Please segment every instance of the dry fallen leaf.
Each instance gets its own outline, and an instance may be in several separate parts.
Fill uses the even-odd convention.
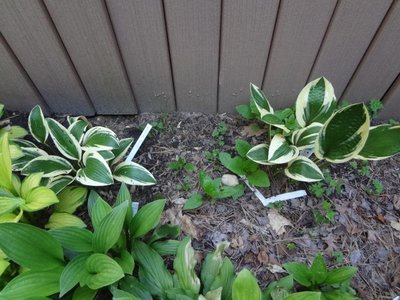
[[[199,240],[200,238],[200,233],[199,231],[193,223],[190,217],[184,214],[181,220],[182,226],[182,231],[186,234],[190,236],[195,239]]]
[[[291,222],[286,218],[281,215],[275,210],[270,210],[270,213],[269,211],[268,216],[269,222],[272,228],[276,233],[276,234],[280,235],[286,232],[284,226],[293,226]]]
[[[270,271],[270,272],[274,274],[277,273],[287,273],[281,266],[273,264],[270,264],[265,267]]]

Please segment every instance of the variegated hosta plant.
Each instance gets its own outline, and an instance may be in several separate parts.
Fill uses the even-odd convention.
[[[29,141],[17,139],[12,141],[21,148],[23,156],[13,161],[13,169],[20,171],[23,176],[42,171],[44,178],[48,178],[48,186],[54,189],[57,193],[74,181],[86,186],[105,186],[113,184],[115,180],[131,185],[151,185],[156,182],[153,176],[145,167],[133,162],[120,162],[133,142],[132,138],[119,139],[114,132],[107,128],[99,126],[92,127],[89,121],[83,117],[68,117],[68,128],[52,118],[45,118],[40,107],[36,105],[30,112],[28,125],[31,135],[40,145],[39,147]],[[48,141],[51,140],[56,149]]]
[[[323,161],[330,163],[343,163],[352,159],[369,160],[380,160],[400,153],[400,125],[391,125],[387,124],[376,126],[370,126],[370,117],[366,106],[362,103],[354,104],[338,109],[333,86],[326,78],[322,77],[307,84],[298,95],[295,105],[295,111],[289,108],[279,111],[274,111],[262,90],[253,84],[250,85],[250,105],[242,105],[237,108],[238,112],[248,119],[254,117],[269,125],[269,132],[270,142],[258,145],[250,149],[247,154],[248,158],[260,164],[267,165],[286,165],[284,172],[287,176],[295,180],[307,182],[315,182],[323,179],[323,173],[319,167]]]

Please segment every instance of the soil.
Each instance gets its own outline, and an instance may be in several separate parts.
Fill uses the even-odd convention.
[[[351,265],[358,267],[358,272],[351,285],[362,299],[392,299],[400,293],[400,155],[382,161],[370,162],[370,175],[362,176],[358,170],[346,163],[330,167],[331,178],[342,183],[341,188],[328,196],[316,197],[309,191],[310,185],[292,181],[268,168],[264,169],[270,174],[271,188],[259,189],[266,197],[300,189],[307,189],[308,196],[284,202],[274,208],[264,207],[251,190],[247,188],[245,194],[237,200],[206,201],[201,208],[191,211],[182,211],[183,204],[193,192],[201,192],[198,183],[198,170],[205,170],[213,179],[230,172],[216,161],[205,158],[206,151],[224,151],[234,154],[235,139],[242,138],[255,145],[263,141],[265,134],[249,126],[250,122],[237,117],[224,114],[210,115],[195,113],[179,113],[165,114],[145,113],[134,116],[99,116],[90,119],[93,124],[109,127],[121,138],[132,137],[136,139],[146,124],[153,122],[156,128],[145,141],[134,160],[149,169],[157,180],[157,185],[133,189],[133,198],[142,205],[153,200],[163,198],[169,200],[162,221],[181,224],[183,233],[192,236],[192,243],[200,259],[208,252],[213,250],[216,244],[223,240],[229,241],[230,245],[226,252],[238,270],[244,267],[251,269],[256,275],[260,284],[265,287],[269,282],[282,276],[280,266],[287,261],[300,261],[310,263],[317,253],[322,253],[330,266]],[[323,200],[330,202],[335,213],[334,220],[323,223],[315,221],[314,214],[321,209]],[[197,171],[171,170],[167,165],[178,157],[183,158],[197,167]],[[229,126],[222,146],[218,145],[212,133],[222,121]],[[277,230],[274,226],[275,221],[282,216],[288,225]],[[110,190],[104,189],[101,193],[111,200],[118,187],[114,187]],[[383,183],[383,189],[379,194],[373,186],[373,178]],[[186,185],[187,192],[180,188]]]

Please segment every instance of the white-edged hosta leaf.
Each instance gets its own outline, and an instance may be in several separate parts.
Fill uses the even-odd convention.
[[[124,273],[122,269],[117,262],[110,257],[104,254],[96,253],[86,259],[85,267],[87,274],[86,278],[84,279],[85,283],[89,288],[94,289],[99,289],[105,286],[111,285],[116,282],[120,279],[124,277]]]
[[[97,227],[94,232],[93,239],[93,248],[96,252],[105,253],[117,242],[122,230],[127,210],[128,204],[127,200],[119,205],[112,209],[112,211],[103,218],[100,223]]]
[[[20,148],[23,154],[23,156],[19,158],[12,161],[12,167],[14,171],[19,171],[24,167],[32,160],[35,158],[42,156],[48,156],[48,154],[44,151],[43,150],[36,147],[30,147],[20,146],[18,142],[17,144]],[[16,143],[14,141],[13,139],[12,143]]]
[[[0,293],[0,299],[12,300],[31,299],[47,299],[43,297],[50,296],[56,294],[59,290],[59,282],[61,274],[63,268],[59,267],[49,270],[30,270],[26,272],[22,273],[9,282]]]
[[[26,166],[21,169],[21,175],[27,175],[40,172],[43,173],[43,178],[50,178],[61,175],[69,174],[73,169],[73,165],[65,159],[59,156],[51,155],[46,156],[42,156],[32,159]]]
[[[96,152],[84,152],[83,158],[84,168],[78,170],[76,178],[77,181],[84,185],[93,186],[104,186],[109,185],[113,183],[113,177],[110,168],[108,164],[100,154]]]
[[[323,123],[331,116],[336,105],[336,99],[332,85],[326,78],[322,77],[310,82],[302,89],[297,98],[296,103],[296,117],[298,124],[302,127],[308,126],[314,122]]]
[[[194,294],[198,294],[200,290],[200,280],[197,276],[195,270],[196,262],[195,254],[194,250],[191,245],[191,240],[188,236],[182,240],[182,241],[179,247],[178,246],[176,257],[175,257],[173,266],[176,273],[177,278],[179,282],[179,286],[183,289],[189,291]]]
[[[34,270],[48,270],[63,265],[64,258],[63,251],[60,244],[47,232],[31,225],[18,223],[4,223],[0,225],[0,249],[13,261],[26,268]]]
[[[75,178],[71,176],[62,175],[55,177],[49,179],[51,180],[47,183],[47,187],[48,187],[54,191],[57,195],[65,188],[72,183],[75,179]]]
[[[284,171],[286,176],[295,180],[305,182],[316,182],[324,179],[323,173],[315,163],[306,157],[302,156],[299,156],[288,164]]]
[[[34,173],[24,178],[21,185],[20,191],[19,191],[22,198],[26,198],[28,196],[29,192],[40,185],[43,173]]]
[[[251,83],[250,84],[250,97],[253,101],[256,106],[261,118],[266,115],[268,114],[272,114],[275,112],[274,111],[266,97],[261,89],[255,85]]]
[[[130,224],[130,229],[132,237],[135,238],[141,237],[148,233],[151,230],[157,226],[160,220],[162,212],[165,206],[166,201],[162,199],[160,200],[156,200],[149,203],[143,206],[134,216]]]
[[[68,292],[74,287],[78,284],[82,277],[86,272],[85,268],[81,267],[85,265],[87,258],[91,255],[87,254],[80,254],[82,255],[75,256],[66,266],[63,270],[61,274],[60,281],[60,297],[64,296]]]
[[[0,196],[0,215],[2,215],[7,214],[12,212],[17,208],[24,204],[25,203],[24,199],[17,197],[8,197]]]
[[[37,148],[37,147],[33,142],[23,139],[13,139],[9,141],[12,142],[16,144],[16,145],[20,147]]]
[[[48,222],[45,226],[45,228],[50,229],[65,227],[75,227],[82,228],[86,227],[86,224],[78,217],[74,215],[67,213],[60,213],[56,212],[52,214],[51,214]]]
[[[116,135],[113,131],[109,129],[104,127],[97,126],[89,129],[84,135],[82,143],[82,148],[86,150],[91,149],[98,151],[103,150],[112,150],[118,148],[119,144],[118,139]]]
[[[360,152],[356,157],[357,159],[370,160],[381,160],[400,153],[400,125],[393,125],[386,124],[382,125],[376,126],[370,128],[368,137],[366,142],[364,146]]]
[[[272,164],[268,162],[268,154],[269,146],[266,144],[260,144],[251,148],[247,153],[247,158],[257,163],[265,165],[270,165]]]
[[[8,134],[7,133],[0,136],[0,187],[3,187],[9,190],[13,190],[12,177],[12,171],[11,158],[9,148]]]
[[[322,128],[323,124],[315,122],[305,127],[294,131],[291,138],[291,142],[300,150],[306,149],[312,147],[313,147],[314,144],[319,132]]]
[[[274,126],[281,129],[285,132],[287,133],[291,131],[285,126],[285,122],[279,118],[276,114],[266,114],[260,119],[267,124]]]
[[[320,131],[315,144],[314,153],[318,159],[325,159],[330,162],[339,163],[348,161],[355,157],[363,148],[368,138],[370,122],[370,117],[367,109],[364,104],[360,103],[361,104],[355,104],[342,108],[332,115],[324,125]]]
[[[69,186],[64,189],[58,194],[59,203],[54,206],[54,212],[63,212],[72,214],[80,206],[86,201],[88,189],[81,186]]]
[[[84,133],[86,129],[89,125],[86,121],[79,119],[73,123],[68,127],[68,131],[74,136],[79,143],[81,143],[83,139]]]
[[[49,131],[48,126],[41,108],[39,105],[36,105],[31,111],[28,118],[28,126],[31,134],[34,138],[36,140],[41,143],[43,143],[47,140],[49,133]]]
[[[46,187],[40,186],[30,191],[26,197],[25,198],[26,203],[21,207],[24,211],[26,211],[31,212],[40,210],[53,204],[58,202],[58,199],[55,193],[50,189]]]
[[[74,252],[80,253],[93,252],[92,244],[93,234],[92,232],[88,230],[83,228],[73,227],[62,227],[60,228],[52,229],[48,231],[62,246],[64,248]]]
[[[113,160],[115,157],[112,151],[108,150],[100,150],[102,151],[98,151],[98,152],[107,162]]]
[[[140,165],[136,163],[132,162],[122,162],[116,166],[113,175],[114,179],[121,182],[125,183],[129,185],[136,185],[143,186],[152,185],[156,183],[156,181],[152,174],[147,169]]]
[[[133,138],[124,138],[126,139],[121,139],[119,142],[119,147],[113,150],[112,151],[115,157],[112,161],[112,165],[121,161],[124,156],[133,142]]]
[[[64,156],[69,159],[76,160],[80,160],[82,155],[82,150],[77,140],[65,127],[55,120],[51,118],[48,118],[47,121],[50,135],[56,147],[60,152]]]
[[[232,300],[262,300],[262,294],[259,286],[256,279],[252,273],[248,269],[244,269],[239,272],[236,278],[233,283],[232,288]]]

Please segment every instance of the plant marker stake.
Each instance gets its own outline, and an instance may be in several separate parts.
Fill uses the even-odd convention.
[[[260,191],[249,183],[245,177],[241,178],[244,179],[245,184],[253,191],[256,196],[262,203],[265,206],[270,205],[268,204],[274,203],[279,201],[283,201],[290,200],[301,197],[306,196],[307,194],[305,190],[299,190],[297,191],[280,194],[276,196],[268,197],[270,198],[265,198]]]
[[[134,157],[143,143],[151,129],[152,129],[152,125],[148,124],[147,124],[136,142],[133,147],[125,161],[126,162],[131,162]],[[139,202],[132,202],[132,209],[133,215],[137,213],[139,206]]]
[[[147,124],[143,131],[136,142],[125,161],[128,162],[132,161],[132,160],[141,146],[148,134],[152,128],[152,125],[148,124]]]

